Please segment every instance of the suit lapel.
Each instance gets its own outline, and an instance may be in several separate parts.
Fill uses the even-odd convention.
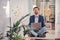
[[[38,21],[39,23],[40,21],[40,16],[39,14]]]
[[[33,14],[33,22],[35,22],[35,16]]]

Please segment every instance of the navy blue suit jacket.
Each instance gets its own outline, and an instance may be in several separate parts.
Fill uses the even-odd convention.
[[[44,20],[43,16],[39,15],[38,22],[39,23],[43,24],[40,26],[43,27],[45,26],[44,21]],[[30,26],[32,22],[33,24],[35,21],[35,16],[33,14],[31,17],[30,15],[29,24]]]

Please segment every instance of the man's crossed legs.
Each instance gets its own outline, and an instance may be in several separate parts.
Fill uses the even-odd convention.
[[[35,30],[36,31],[32,30],[30,31],[32,35],[34,35],[36,37],[39,35],[43,35],[46,31],[47,33],[46,28],[47,27],[42,27],[41,29],[37,31]]]

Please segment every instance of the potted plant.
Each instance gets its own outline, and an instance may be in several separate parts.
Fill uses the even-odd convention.
[[[7,31],[7,37],[9,37],[9,40],[21,40],[23,38],[19,35],[18,34],[20,30],[20,27],[19,26],[22,20],[26,17],[30,15],[30,13],[26,15],[20,19],[15,23],[13,23],[13,27],[12,28],[11,26],[9,31]],[[24,34],[25,36],[26,32],[24,29]]]

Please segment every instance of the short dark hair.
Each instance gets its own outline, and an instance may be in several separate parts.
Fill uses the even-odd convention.
[[[36,8],[38,8],[39,11],[39,8],[38,7],[34,7],[33,10]]]

